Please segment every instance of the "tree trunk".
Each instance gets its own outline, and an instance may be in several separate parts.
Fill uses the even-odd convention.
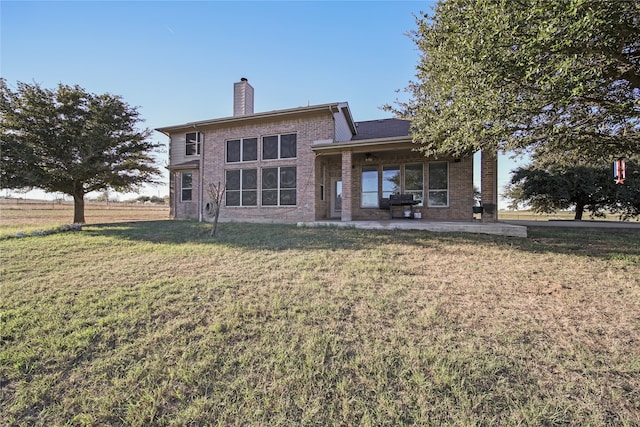
[[[582,218],[584,211],[584,205],[577,203],[575,209],[575,213],[574,220],[582,220]]]
[[[84,198],[84,192],[80,185],[76,185],[73,196],[74,200],[74,217],[73,224],[85,224],[84,207],[85,209]]]
[[[215,207],[214,219],[213,222],[212,227],[209,234],[210,237],[214,237],[216,233],[217,229],[218,222],[220,209],[220,204],[216,202]]]

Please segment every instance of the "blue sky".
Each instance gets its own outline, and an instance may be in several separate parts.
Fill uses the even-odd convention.
[[[400,91],[414,78],[419,52],[407,34],[416,27],[414,14],[430,11],[432,1],[257,1],[106,1],[4,1],[0,2],[0,73],[13,88],[18,80],[53,88],[59,83],[81,86],[90,92],[120,95],[131,105],[138,107],[147,128],[151,128],[232,115],[233,83],[245,76],[255,89],[255,112],[342,101],[349,102],[355,121],[392,117],[380,106],[406,96]],[[505,183],[513,164],[502,157],[500,161],[499,186]],[[145,191],[153,195],[168,195],[168,183]],[[153,139],[167,144],[165,135],[154,133]],[[166,162],[165,154],[158,159],[162,167]]]

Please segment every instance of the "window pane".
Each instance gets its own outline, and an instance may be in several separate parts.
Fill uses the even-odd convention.
[[[361,203],[361,207],[377,207],[379,202],[378,197],[378,166],[369,167],[362,167],[362,180]]]
[[[231,141],[227,141],[227,162],[240,162],[240,140],[229,140]]]
[[[257,189],[257,169],[248,169],[242,171],[242,190],[251,189]]]
[[[190,172],[183,172],[181,175],[181,187],[184,189],[188,188],[191,189],[192,187],[192,173]]]
[[[245,206],[256,206],[257,204],[257,190],[244,190],[242,193],[242,205]]]
[[[266,168],[262,170],[262,189],[278,189],[278,168]]]
[[[400,170],[399,166],[384,166],[383,169],[383,184],[382,182],[383,196],[381,197],[388,197],[394,193],[400,193],[401,189],[400,184]]]
[[[197,150],[198,146],[199,138],[199,133],[187,133],[186,136],[186,146],[185,144],[186,151],[186,155],[192,155],[199,154],[199,150]]]
[[[363,167],[362,172],[362,192],[369,191],[373,191],[378,192],[378,167]]]
[[[192,199],[192,190],[190,189],[183,189],[182,192],[182,201],[191,201]]]
[[[436,190],[438,191],[429,191],[429,206],[447,206],[448,204],[448,191],[444,190],[445,191]]]
[[[278,201],[278,191],[276,190],[263,190],[262,193],[262,205],[265,206],[276,206]]]
[[[263,159],[278,159],[278,136],[270,136],[268,137],[263,137]]]
[[[377,192],[374,193],[370,192],[368,193],[362,193],[362,202],[361,207],[366,208],[378,207],[378,205],[379,201]]]
[[[448,188],[448,177],[447,168],[448,164],[445,162],[439,162],[437,163],[429,163],[429,190],[444,190]]]
[[[226,174],[226,189],[229,190],[239,190],[240,188],[240,171],[238,170],[234,170],[232,171],[227,171]]]
[[[296,158],[296,148],[297,134],[289,134],[287,135],[281,135],[281,151],[280,158]]]
[[[405,167],[405,189],[408,193],[410,191],[423,190],[423,164],[406,164]]]
[[[285,189],[296,188],[296,167],[281,167],[280,170],[280,188]]]
[[[227,191],[226,194],[226,206],[240,206],[240,192],[238,191]]]
[[[280,193],[280,205],[295,205],[296,203],[296,190],[281,190]]]
[[[244,139],[243,142],[242,161],[253,161],[257,160],[257,138]]]

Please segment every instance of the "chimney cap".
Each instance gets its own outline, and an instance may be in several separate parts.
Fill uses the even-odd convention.
[[[245,82],[249,81],[248,80],[247,78],[243,77],[240,79],[240,81]]]

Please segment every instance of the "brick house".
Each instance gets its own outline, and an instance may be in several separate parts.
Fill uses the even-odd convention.
[[[354,122],[348,103],[341,102],[257,113],[253,111],[254,90],[245,78],[234,84],[234,116],[189,123],[155,129],[169,137],[170,205],[171,217],[207,220],[206,207],[211,202],[205,188],[210,183],[226,185],[225,199],[220,211],[220,220],[255,222],[309,222],[334,219],[344,221],[388,219],[392,216],[420,221],[470,221],[472,217],[473,195],[473,157],[429,159],[416,150],[409,133],[410,121],[398,119],[388,119]],[[497,192],[495,156],[482,159],[482,193],[485,210],[483,221],[495,221],[495,203]],[[398,201],[399,195],[410,204],[389,207],[389,200]]]

